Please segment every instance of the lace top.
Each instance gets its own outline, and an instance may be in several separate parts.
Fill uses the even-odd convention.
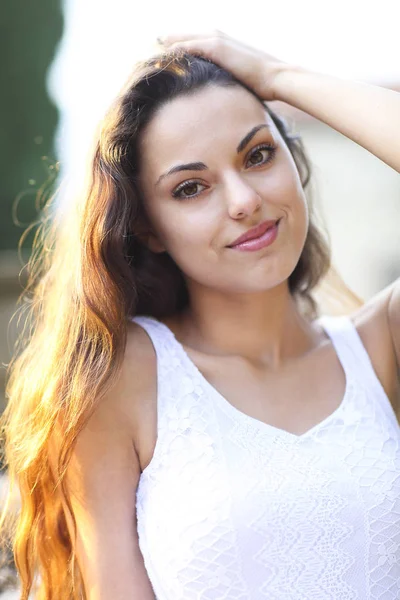
[[[139,316],[132,319],[148,332],[157,354],[158,416],[158,436],[153,458],[140,477],[136,499],[139,544],[147,572],[158,600],[400,600],[400,428],[389,400],[377,377],[356,329],[348,317],[321,317],[319,321],[331,339],[346,376],[346,389],[340,406],[328,417],[302,435],[293,434],[250,417],[233,406],[205,379],[167,326],[151,317]]]

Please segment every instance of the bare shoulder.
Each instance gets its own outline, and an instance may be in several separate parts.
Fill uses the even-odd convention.
[[[396,281],[370,299],[359,309],[350,316],[356,327],[373,365],[375,371],[387,394],[399,419],[400,411],[399,380],[399,371],[400,345],[396,349],[397,340],[400,336],[400,300],[399,283]],[[393,301],[397,295],[397,308],[393,306]]]
[[[68,467],[66,480],[70,495],[72,513],[62,498],[65,517],[83,578],[85,590],[90,590],[90,598],[140,598],[144,600],[154,600],[154,594],[145,566],[139,543],[136,518],[136,494],[142,470],[134,436],[140,411],[151,399],[153,380],[154,355],[151,342],[145,332],[135,324],[129,324],[127,342],[121,368],[78,435]],[[73,525],[72,515],[75,519],[76,529]]]
[[[157,371],[155,350],[149,337],[144,329],[132,321],[127,321],[127,336],[126,345],[120,368],[115,379],[100,402],[99,408],[102,415],[108,415],[108,419],[119,425],[132,437],[132,441],[137,451],[137,446],[136,442],[140,431],[143,417],[147,413],[152,413],[156,403],[156,383]]]
[[[117,389],[118,409],[123,417],[130,425],[134,445],[140,459],[142,454],[142,441],[153,437],[156,417],[157,385],[157,363],[155,351],[152,343],[144,328],[129,320],[127,327],[127,342],[118,382],[116,385]]]
[[[156,373],[156,354],[152,343],[147,333],[142,327],[132,321],[128,321],[127,328],[127,341],[121,373],[122,381],[127,383],[129,387],[134,386],[135,390],[142,392],[146,389],[149,381]]]

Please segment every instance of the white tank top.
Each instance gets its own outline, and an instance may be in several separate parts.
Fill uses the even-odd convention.
[[[331,415],[302,435],[293,434],[262,422],[245,414],[228,402],[202,375],[169,328],[151,317],[140,316],[132,319],[148,332],[157,354],[158,416],[158,436],[153,458],[140,477],[136,498],[139,543],[148,575],[158,600],[400,600],[400,428],[391,404],[378,379],[356,329],[348,317],[321,317],[319,321],[331,339],[346,376],[346,388],[341,404]]]

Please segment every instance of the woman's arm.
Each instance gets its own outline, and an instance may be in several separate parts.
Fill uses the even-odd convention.
[[[377,86],[357,81],[343,79],[309,70],[300,66],[287,63],[261,50],[248,45],[220,31],[216,30],[208,34],[172,34],[158,41],[163,47],[175,51],[184,51],[205,56],[231,72],[240,80],[255,91],[264,100],[281,100],[306,112],[337,130],[375,155],[387,164],[400,172],[400,93]]]
[[[300,67],[284,65],[274,79],[273,88],[274,97],[306,112],[330,126],[366,149],[400,173],[400,93],[384,88],[362,82],[342,79],[329,75],[311,71]]]
[[[139,545],[136,511],[136,494],[141,471],[138,455],[133,442],[137,425],[137,407],[148,401],[149,390],[154,388],[153,366],[148,364],[147,355],[143,350],[142,337],[138,336],[139,326],[129,327],[127,345],[121,371],[117,382],[100,402],[85,427],[79,434],[68,468],[66,481],[71,497],[71,503],[77,526],[77,536],[75,552],[83,578],[87,600],[155,600],[155,595],[147,573]],[[72,517],[67,506],[63,503],[69,534],[73,537]]]

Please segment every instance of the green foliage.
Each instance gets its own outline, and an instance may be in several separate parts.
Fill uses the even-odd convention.
[[[9,249],[16,250],[20,238],[26,226],[37,218],[36,202],[39,190],[45,186],[47,190],[55,166],[51,167],[56,161],[53,138],[58,118],[57,109],[47,95],[46,86],[46,74],[62,34],[63,24],[61,6],[58,0],[41,0],[37,3],[26,0],[4,0],[1,7],[0,30],[0,50],[2,58],[0,106],[0,154],[2,177],[0,189],[0,250]],[[22,246],[28,248],[32,241],[28,235]],[[20,223],[18,227],[15,223],[16,218]]]

